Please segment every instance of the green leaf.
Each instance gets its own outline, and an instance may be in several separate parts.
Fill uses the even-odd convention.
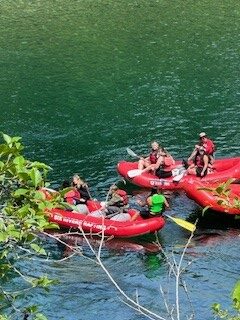
[[[10,145],[12,142],[12,138],[6,134],[2,133],[4,134],[2,134],[3,138],[8,145]]]
[[[212,306],[213,311],[217,313],[220,311],[221,305],[218,303],[214,303]]]
[[[5,165],[4,162],[0,161],[0,170],[4,170],[3,169]]]
[[[45,194],[44,196],[43,192],[39,191],[36,191],[33,196],[34,199],[39,200],[44,200],[45,198]]]
[[[46,255],[46,251],[38,245],[33,243],[30,245],[33,250],[37,253],[42,255]]]
[[[234,302],[236,307],[239,308],[240,306],[240,280],[238,280],[234,287],[233,291],[232,292],[232,299]]]
[[[30,172],[30,176],[33,184],[35,187],[39,186],[42,181],[42,177],[40,171],[38,169],[34,168],[32,168]]]
[[[48,320],[43,314],[39,313],[38,312],[33,320]]]
[[[13,163],[16,165],[21,167],[24,166],[25,162],[25,160],[23,156],[18,156],[14,158]]]
[[[9,237],[7,232],[1,232],[0,235],[0,242],[5,242],[9,239],[7,238]]]
[[[35,161],[31,163],[31,167],[36,167],[34,168],[42,169],[51,170],[52,168],[44,163]]]
[[[30,181],[30,176],[27,172],[21,171],[17,173],[20,180],[20,181],[27,182],[29,179]]]
[[[17,189],[14,193],[14,197],[20,197],[20,196],[24,195],[30,191],[27,189],[19,188],[21,189]]]

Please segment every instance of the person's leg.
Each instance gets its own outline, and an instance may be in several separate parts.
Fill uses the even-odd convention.
[[[118,214],[121,213],[121,208],[116,206],[108,206],[105,211],[107,216],[110,215],[114,214]]]

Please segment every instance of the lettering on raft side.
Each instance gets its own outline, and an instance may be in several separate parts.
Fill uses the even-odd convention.
[[[166,186],[170,186],[170,182],[166,180],[160,179],[161,180],[154,179],[156,180],[150,180],[150,185],[153,186],[164,186],[162,185]]]
[[[82,227],[95,228],[99,230],[117,230],[117,227],[110,225],[111,226],[107,226],[103,224],[99,224],[88,221],[84,221],[77,219],[69,217],[65,217],[61,215],[57,214],[54,214],[53,217],[54,221],[59,222],[65,222],[65,223],[73,225],[77,227]]]

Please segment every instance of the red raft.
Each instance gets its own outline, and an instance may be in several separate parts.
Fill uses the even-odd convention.
[[[236,200],[240,198],[240,184],[231,184],[228,186],[224,186],[225,184],[214,183],[208,182],[196,181],[192,183],[185,183],[184,187],[185,193],[186,191],[187,196],[193,200],[202,207],[208,207],[212,210],[229,214],[234,215],[240,215],[240,209],[236,208]],[[215,191],[205,190],[207,189],[215,189]]]
[[[60,209],[53,209],[49,214],[49,220],[59,225],[60,227],[77,229],[81,229],[85,232],[90,233],[100,233],[104,231],[104,235],[108,236],[123,237],[132,237],[152,233],[159,230],[163,228],[165,224],[165,221],[163,217],[155,217],[147,219],[143,219],[139,215],[136,220],[132,221],[116,221],[99,217],[95,217],[90,215],[86,215],[73,211],[68,211]],[[93,201],[88,201],[88,207],[90,212],[96,210],[100,208],[100,203]],[[133,209],[128,209],[128,213],[132,216],[137,212]]]
[[[149,188],[156,187],[160,187],[163,189],[173,190],[176,189],[182,189],[185,183],[188,182],[200,181],[205,182],[220,182],[225,181],[231,178],[236,179],[240,178],[240,157],[233,158],[227,158],[219,159],[215,160],[213,173],[209,173],[209,174],[202,178],[191,175],[186,174],[180,177],[179,181],[173,181],[177,178],[172,176],[167,178],[159,178],[155,175],[149,172],[143,173],[131,178],[127,175],[129,171],[137,169],[138,165],[138,162],[133,162],[121,161],[117,166],[117,170],[119,174],[132,183],[139,186]],[[182,161],[176,161],[176,165],[172,167],[172,170],[180,166]]]

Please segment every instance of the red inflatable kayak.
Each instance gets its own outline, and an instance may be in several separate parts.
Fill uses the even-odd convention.
[[[222,189],[221,184],[217,183],[205,182],[200,181],[196,181],[191,183],[186,183],[183,187],[188,197],[192,199],[201,206],[205,207],[209,206],[213,210],[230,214],[236,215],[240,214],[240,208],[232,208],[235,204],[235,198],[240,199],[240,184],[231,184],[226,188],[224,188],[228,191],[225,195],[220,189]],[[216,191],[201,190],[201,188],[205,188],[214,189],[218,188],[220,193],[220,194]]]
[[[240,178],[240,157],[236,157],[234,158],[229,158],[219,159],[215,160],[214,167],[214,171],[201,178],[194,175],[189,175],[185,174],[173,177],[173,176],[166,178],[159,178],[155,175],[149,172],[144,173],[133,176],[130,173],[137,171],[138,162],[133,162],[121,161],[117,166],[117,172],[121,175],[127,180],[136,185],[143,187],[149,188],[156,187],[160,187],[163,189],[182,189],[185,182],[192,182],[196,181],[209,182],[219,182],[226,181],[231,178]],[[176,161],[176,165],[172,167],[173,170],[181,165],[181,161]]]
[[[64,210],[60,209],[52,209],[49,214],[49,220],[57,224],[61,227],[68,228],[80,228],[84,231],[88,233],[98,233],[104,231],[104,235],[108,236],[125,237],[130,237],[137,236],[145,234],[152,233],[159,230],[164,227],[165,221],[163,217],[155,217],[147,219],[143,219],[139,215],[136,220],[132,221],[116,221],[100,217],[96,217],[89,215],[85,215],[77,212]],[[100,208],[99,202],[92,201],[88,201],[88,207],[90,212],[96,210]],[[128,209],[128,213],[132,216],[137,212],[133,209]]]

